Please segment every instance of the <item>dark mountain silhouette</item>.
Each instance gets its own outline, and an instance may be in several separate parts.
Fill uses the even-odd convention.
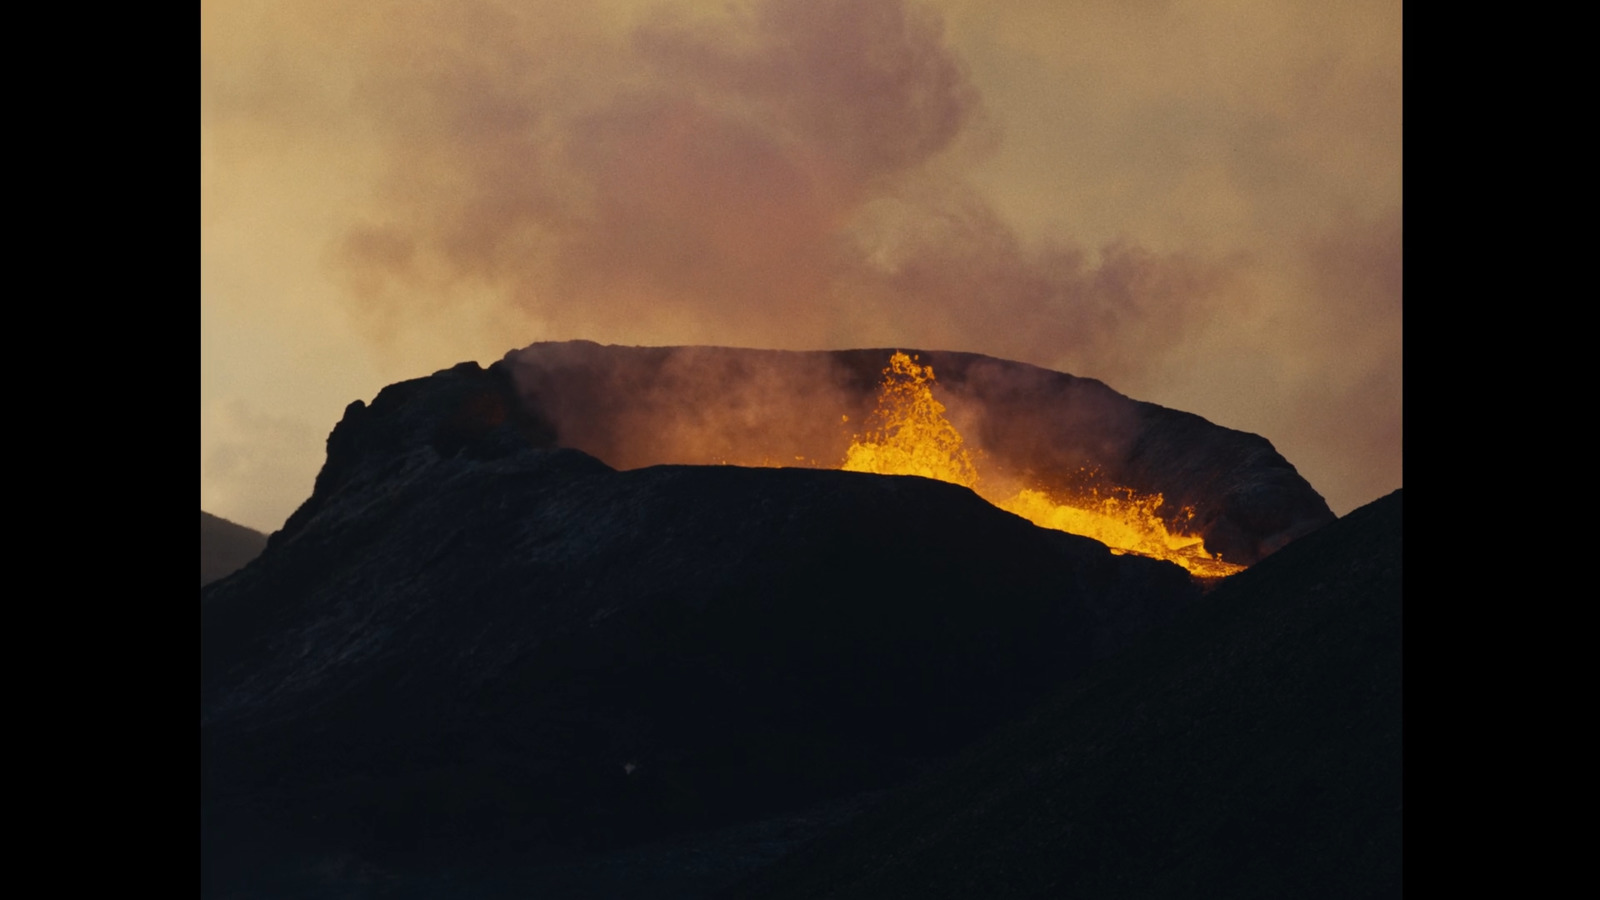
[[[1200,592],[1181,569],[1033,525],[993,508],[967,489],[930,480],[821,470],[661,465],[619,472],[614,466],[716,459],[755,463],[825,451],[838,437],[840,396],[870,408],[886,352],[776,355],[698,347],[661,351],[539,344],[485,370],[472,363],[384,389],[371,404],[352,403],[331,435],[314,491],[252,565],[202,589],[202,876],[206,896],[570,896],[704,897],[959,750],[1195,604]],[[963,354],[925,354],[991,458],[1035,475],[1085,460],[1142,490],[1174,490],[1222,542],[1258,557],[1328,517],[1325,504],[1263,440],[1119,396],[1098,383]],[[1082,425],[1057,450],[1003,420],[1027,413],[1029,396]],[[822,425],[773,412],[826,412]],[[1160,486],[1187,472],[1207,487]]]
[[[254,530],[208,513],[201,510],[201,583],[202,587],[239,569],[257,556],[265,548],[267,536]]]
[[[468,365],[383,390],[370,407],[353,403],[334,433],[314,493],[251,566],[202,590],[202,851],[211,890],[268,883],[265,875],[345,858],[392,872],[473,860],[548,858],[759,817],[899,782],[1169,617],[1199,594],[1182,569],[1034,525],[991,507],[966,488],[924,479],[817,470],[662,466],[620,473],[578,450],[537,448],[540,424],[522,415],[506,373]]]
[[[1229,581],[1182,614],[1179,621],[1094,670],[1022,722],[1007,727],[945,768],[726,895],[744,898],[1110,898],[1399,897],[1402,865],[1402,494],[1398,491],[1291,545]]]

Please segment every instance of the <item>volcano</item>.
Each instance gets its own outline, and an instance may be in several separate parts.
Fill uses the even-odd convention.
[[[903,783],[1180,615],[1201,597],[1201,584],[1182,567],[1027,521],[946,480],[842,470],[853,446],[886,446],[884,408],[898,351],[915,364],[944,421],[970,444],[976,481],[1069,500],[1101,492],[1156,498],[1174,533],[1193,532],[1226,561],[1248,566],[1333,519],[1324,502],[1264,440],[1120,395],[1098,382],[969,354],[883,350],[801,353],[705,348],[621,348],[579,342],[532,345],[485,369],[470,363],[386,388],[369,404],[353,402],[332,434],[313,493],[251,564],[202,590],[202,888],[210,896],[271,896],[323,884],[389,883],[611,855],[634,845],[784,816]]]

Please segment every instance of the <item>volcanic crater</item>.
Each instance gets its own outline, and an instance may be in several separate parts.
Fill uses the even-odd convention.
[[[1095,380],[971,353],[890,349],[802,352],[706,347],[619,347],[579,341],[535,344],[505,356],[526,413],[542,425],[547,441],[587,452],[622,470],[661,464],[721,464],[841,468],[870,425],[905,429],[910,440],[929,444],[931,422],[885,422],[885,401],[920,377],[981,472],[980,484],[941,471],[919,472],[976,488],[980,495],[1044,526],[1050,524],[1012,500],[1023,490],[1081,509],[1110,503],[1114,514],[1153,514],[1172,535],[1191,534],[1234,569],[1252,564],[1283,545],[1335,519],[1325,501],[1263,437],[1214,425],[1199,416],[1128,398]],[[859,468],[889,474],[911,474],[911,470]],[[908,408],[899,418],[916,418]]]

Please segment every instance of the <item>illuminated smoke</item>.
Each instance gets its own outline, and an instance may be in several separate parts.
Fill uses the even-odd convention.
[[[1105,375],[1136,370],[1179,339],[1230,278],[1227,265],[1118,244],[1093,252],[1066,244],[1024,242],[959,176],[992,137],[979,98],[931,12],[901,3],[766,0],[711,19],[655,14],[615,45],[548,54],[562,37],[506,7],[491,27],[480,3],[438,7],[430,57],[419,64],[382,58],[359,89],[364,113],[394,139],[378,213],[346,231],[334,256],[375,333],[417,327],[442,308],[491,300],[517,312],[534,338],[603,336],[620,343],[707,343],[800,348],[897,343],[997,351]]]

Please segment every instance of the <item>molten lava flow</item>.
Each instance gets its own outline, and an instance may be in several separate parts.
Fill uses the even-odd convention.
[[[1042,526],[1094,538],[1117,552],[1128,552],[1173,561],[1199,576],[1220,577],[1240,571],[1245,567],[1227,563],[1205,551],[1201,536],[1172,533],[1157,511],[1164,501],[1161,495],[1141,496],[1122,488],[1077,498],[1070,504],[1058,503],[1042,491],[1025,489],[1006,499],[993,496],[980,487],[977,469],[958,431],[945,417],[945,408],[933,395],[934,374],[931,366],[921,366],[903,352],[891,357],[870,429],[850,445],[842,470],[883,474],[920,475],[970,487],[995,505]]]
[[[872,427],[864,438],[858,438],[848,449],[842,470],[886,474],[916,475],[945,481],[976,489],[979,476],[959,433],[945,417],[945,406],[932,396],[931,385],[934,379],[931,366],[919,366],[905,353],[895,353],[887,369]]]
[[[1167,560],[1183,566],[1193,574],[1206,577],[1221,577],[1244,570],[1244,566],[1227,563],[1207,552],[1201,536],[1172,532],[1157,511],[1164,501],[1161,495],[1140,496],[1127,489],[1120,489],[1103,496],[1098,494],[1078,499],[1071,505],[1055,503],[1043,492],[1024,489],[1008,500],[993,503],[1001,508],[1028,519],[1038,525],[1093,538],[1111,547],[1113,552],[1130,552]],[[1185,511],[1192,518],[1192,510]]]

